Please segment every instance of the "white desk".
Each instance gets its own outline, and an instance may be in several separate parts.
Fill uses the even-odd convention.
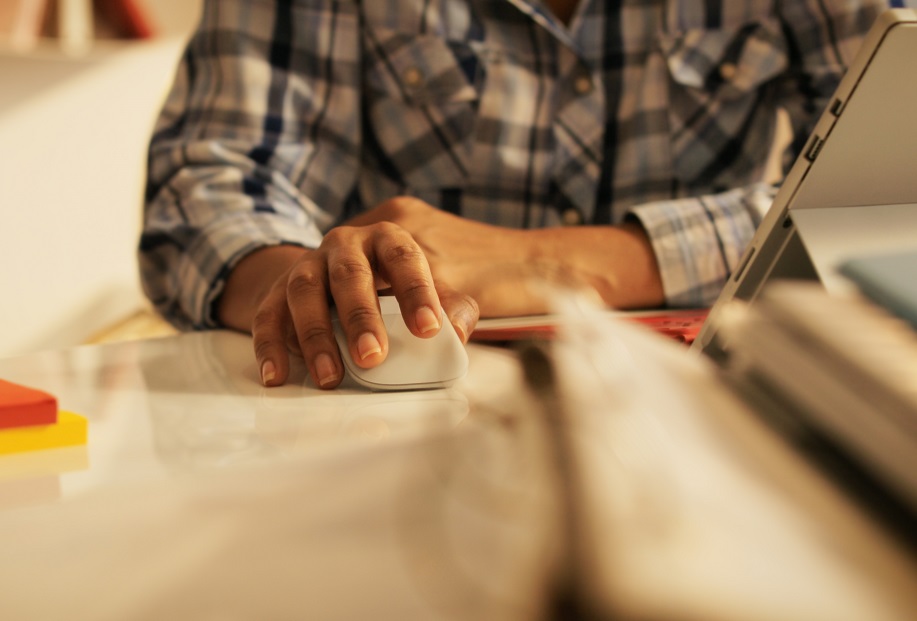
[[[21,479],[38,470],[52,470],[60,464],[60,496],[66,498],[114,483],[134,483],[249,462],[270,462],[306,452],[450,429],[467,416],[470,404],[460,386],[447,390],[372,394],[347,381],[341,390],[330,392],[314,389],[300,360],[294,360],[291,380],[285,386],[269,389],[261,387],[249,337],[230,332],[208,332],[100,346],[87,346],[0,360],[0,378],[46,390],[57,397],[61,408],[87,416],[90,426],[88,446],[84,449],[21,454],[0,460],[0,477]],[[517,376],[512,355],[505,350],[473,349],[474,369],[488,369],[480,378],[474,370],[468,380],[490,392],[513,384]],[[17,504],[17,499],[6,497],[5,505]]]
[[[533,618],[548,592],[545,569],[558,552],[555,499],[533,411],[538,407],[524,394],[516,359],[509,351],[472,346],[469,378],[450,390],[376,395],[355,388],[325,393],[307,386],[300,366],[287,386],[268,390],[260,387],[248,337],[216,332],[37,354],[0,361],[0,377],[47,390],[90,421],[88,448],[0,458],[0,487],[7,508],[0,512],[0,617],[12,619],[245,618]],[[560,348],[561,384],[575,380],[588,389],[570,396],[588,518],[582,532],[590,543],[589,570],[583,575],[602,602],[611,599],[647,618],[901,620],[917,611],[917,570],[912,559],[717,384],[711,369],[678,346],[611,321],[593,342],[615,335],[607,364],[592,364],[571,345]]]

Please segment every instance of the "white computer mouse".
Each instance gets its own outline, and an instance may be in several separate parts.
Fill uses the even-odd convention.
[[[428,389],[447,387],[467,374],[468,357],[463,343],[450,322],[443,321],[441,330],[432,338],[419,338],[411,333],[404,321],[396,298],[392,296],[379,296],[380,310],[388,334],[389,346],[388,357],[379,365],[370,369],[364,369],[356,365],[352,360],[344,332],[336,314],[332,313],[332,322],[335,335],[347,372],[359,384],[376,391],[398,391]]]

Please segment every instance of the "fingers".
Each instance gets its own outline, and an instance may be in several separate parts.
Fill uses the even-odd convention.
[[[359,367],[370,368],[382,363],[388,353],[388,339],[379,309],[377,290],[379,286],[389,286],[398,300],[406,325],[418,337],[431,337],[439,331],[446,315],[465,341],[477,322],[478,308],[472,299],[449,291],[441,303],[424,253],[409,233],[398,225],[384,222],[361,227],[338,226],[326,235],[320,248],[300,256],[276,283],[259,306],[252,325],[255,350],[264,386],[284,384],[289,374],[288,349],[292,341],[293,349],[301,352],[315,384],[322,388],[335,388],[344,377],[344,367],[332,326],[330,305],[332,300],[346,340],[345,352]],[[447,300],[447,312],[442,311]]]
[[[253,343],[262,383],[266,386],[276,386],[285,383],[289,373],[289,357],[286,344],[288,339],[290,320],[286,301],[285,288],[280,280],[269,292],[253,318],[252,327]]]
[[[343,367],[337,345],[332,335],[328,299],[325,260],[316,252],[311,252],[298,260],[280,276],[259,306],[252,322],[253,343],[263,386],[281,386],[289,377],[289,351],[302,354],[314,383],[321,388],[335,388],[343,378]]]
[[[330,292],[335,304],[337,315],[347,339],[347,349],[354,363],[362,368],[371,368],[384,360],[388,350],[388,339],[379,310],[376,289],[376,279],[371,261],[373,257],[368,251],[371,245],[368,240],[372,232],[342,227],[329,233],[323,243],[323,247],[327,246],[327,272]]]
[[[439,280],[436,284],[440,299],[446,315],[464,344],[467,342],[479,319],[480,313],[478,303],[470,296],[449,288]]]
[[[343,378],[344,373],[339,350],[333,335],[328,300],[328,286],[326,262],[322,252],[314,252],[293,266],[285,284],[285,297],[297,344],[314,383],[321,388],[328,389],[336,387]]]

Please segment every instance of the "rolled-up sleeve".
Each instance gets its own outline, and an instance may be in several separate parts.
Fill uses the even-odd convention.
[[[738,262],[745,247],[772,202],[776,191],[774,187],[764,183],[713,195],[655,202],[634,207],[630,213],[639,219],[647,232],[657,258],[667,305],[675,307],[704,307],[712,303],[718,295],[725,281]]]
[[[283,243],[316,248],[352,191],[359,162],[359,42],[357,9],[349,2],[309,0],[276,3],[209,0],[204,5],[202,19],[183,56],[150,143],[143,228],[139,246],[140,275],[144,291],[164,317],[183,330],[215,327],[214,308],[230,271],[244,256],[260,248]]]

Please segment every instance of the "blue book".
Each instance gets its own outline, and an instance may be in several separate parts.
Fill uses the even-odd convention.
[[[909,322],[912,327],[917,331],[917,249],[888,254],[859,257],[847,260],[839,268],[840,273],[853,281],[864,295],[893,314]]]

